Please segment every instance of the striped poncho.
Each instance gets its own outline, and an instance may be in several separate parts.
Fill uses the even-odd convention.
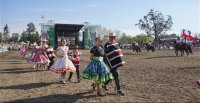
[[[122,50],[120,48],[118,43],[111,43],[109,40],[105,45],[104,47],[107,58],[107,60],[105,60],[109,63],[107,63],[111,69],[113,69],[124,65],[125,64],[125,60],[124,62],[122,57],[124,56],[123,55]]]

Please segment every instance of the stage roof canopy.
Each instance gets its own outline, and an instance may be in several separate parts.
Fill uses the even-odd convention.
[[[68,34],[72,35],[70,34],[75,34],[79,32],[84,25],[80,24],[55,24],[55,33],[59,35],[70,35]]]

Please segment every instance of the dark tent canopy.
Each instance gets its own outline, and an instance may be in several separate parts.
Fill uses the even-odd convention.
[[[57,46],[58,44],[58,40],[57,42],[58,38],[59,37],[75,37],[75,44],[79,45],[78,44],[79,38],[79,32],[84,25],[80,24],[55,24],[54,28],[55,30],[55,42]]]
[[[57,35],[58,36],[62,36],[66,37],[67,36],[71,36],[76,34],[79,33],[80,29],[85,25],[77,24],[55,24],[55,32]]]

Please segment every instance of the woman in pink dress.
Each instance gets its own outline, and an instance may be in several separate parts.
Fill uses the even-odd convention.
[[[20,55],[24,57],[27,57],[28,51],[28,44],[24,43],[23,43],[21,48],[20,49]]]
[[[76,69],[71,60],[69,59],[67,54],[68,54],[69,47],[67,46],[66,45],[66,41],[65,39],[61,39],[61,46],[59,46],[55,52],[57,58],[53,65],[50,67],[50,71],[52,71],[56,73],[61,73],[61,75],[60,82],[64,84],[65,84],[66,72],[67,71],[71,72],[75,72],[76,70]]]
[[[33,64],[36,64],[36,67],[38,71],[40,67],[43,67],[43,71],[45,67],[43,66],[47,64],[48,64],[48,58],[45,52],[46,50],[46,48],[42,47],[42,43],[41,40],[38,44],[38,46],[36,46],[36,48],[34,56],[31,60],[30,62]]]
[[[19,52],[21,56],[25,56],[24,51],[25,53],[25,43],[23,43],[22,45],[21,43],[20,51],[21,52]]]

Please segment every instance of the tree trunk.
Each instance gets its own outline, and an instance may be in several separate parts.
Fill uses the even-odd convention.
[[[160,50],[160,47],[158,43],[159,43],[159,36],[156,34],[155,33],[154,45],[155,46]]]
[[[155,34],[154,44],[155,43],[156,45],[159,41],[159,38],[157,34]]]

